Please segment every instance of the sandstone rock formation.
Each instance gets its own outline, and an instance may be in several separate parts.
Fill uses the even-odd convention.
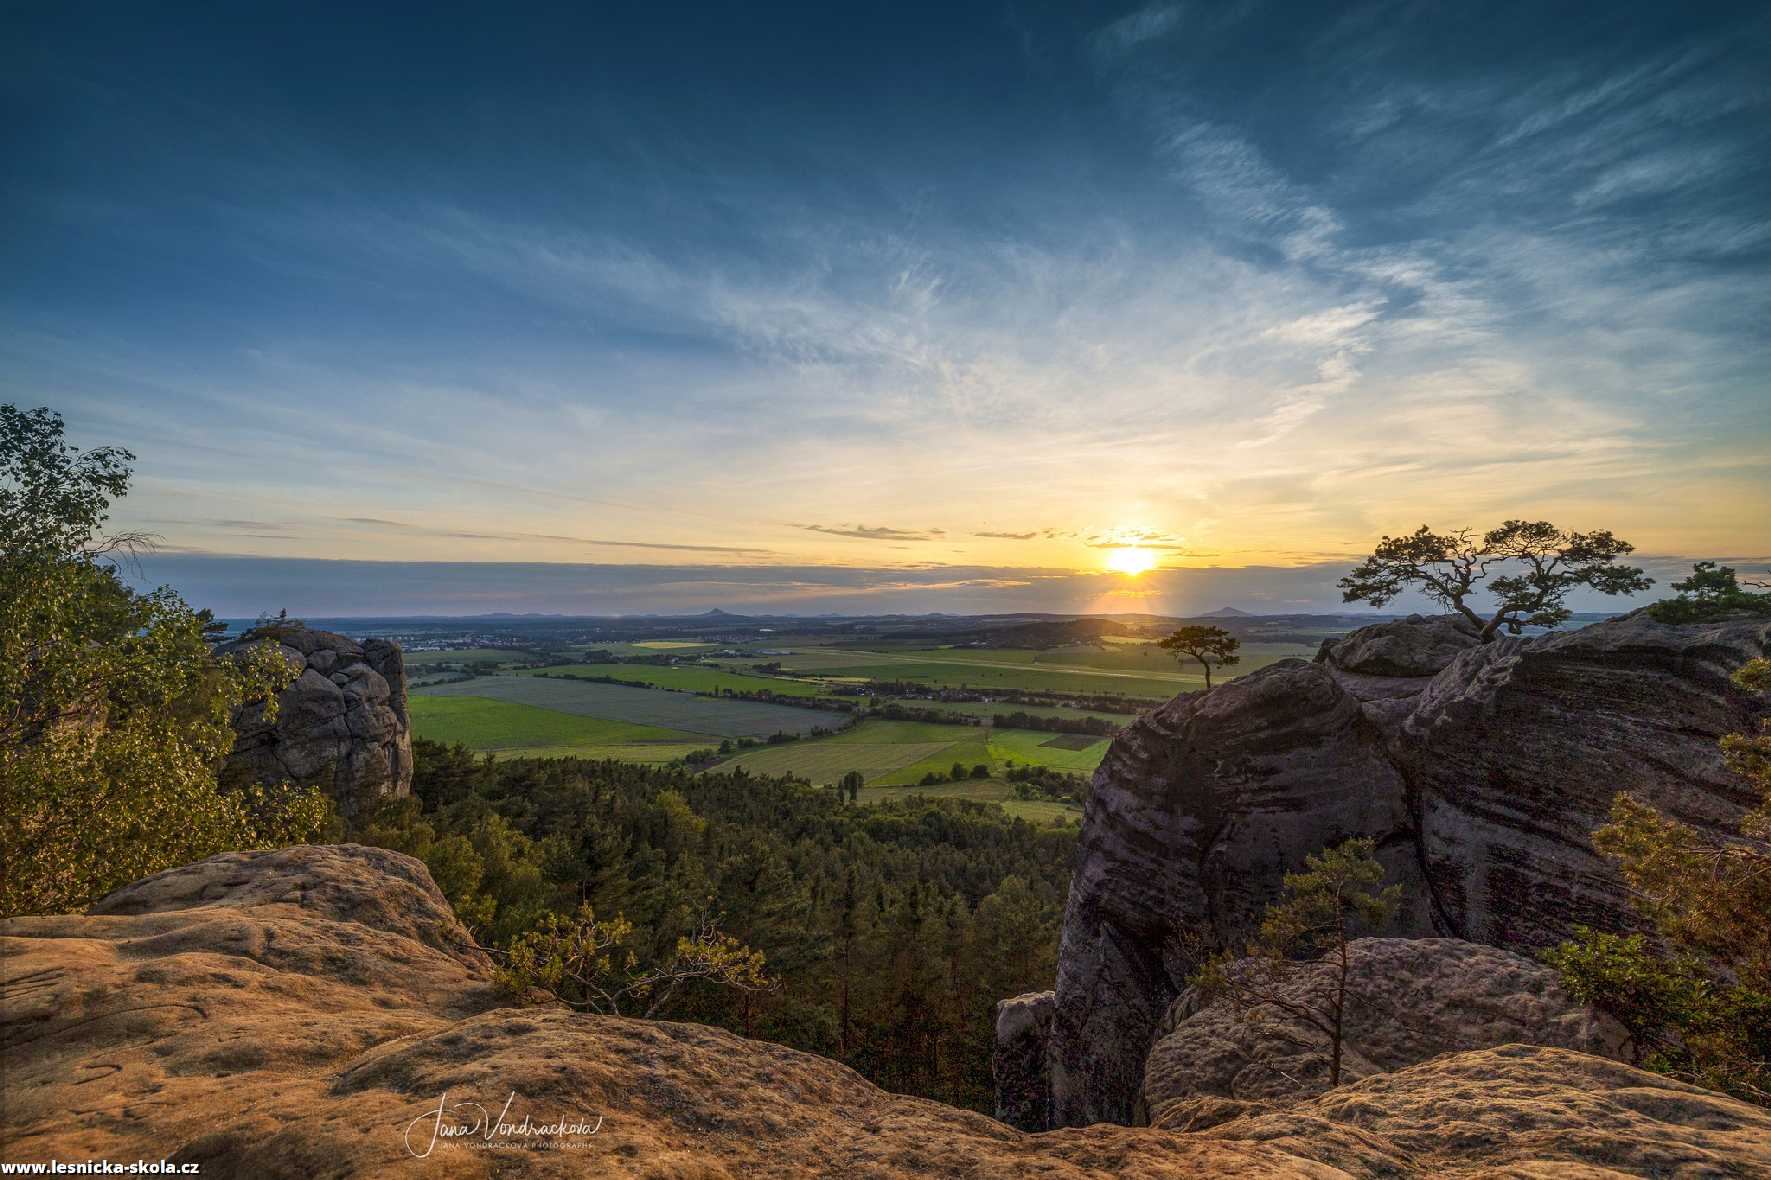
[[[274,638],[248,637],[219,649],[223,655],[249,644],[275,642],[297,677],[280,695],[276,719],[267,722],[262,704],[245,706],[233,719],[239,736],[223,777],[225,782],[291,782],[323,786],[334,796],[341,814],[351,816],[372,797],[407,795],[413,774],[403,655],[397,643],[382,639],[354,640],[329,632],[293,625],[276,628]]]
[[[1628,1037],[1620,1025],[1565,994],[1553,969],[1513,952],[1454,939],[1367,938],[1349,944],[1349,1001],[1343,1026],[1343,1081],[1401,1069],[1443,1054],[1518,1043],[1567,1048],[1616,1059],[1628,1058]],[[1237,1109],[1235,1104],[1315,1095],[1327,1089],[1328,1038],[1293,1013],[1269,1005],[1242,1015],[1222,1000],[1203,1005],[1195,989],[1186,990],[1159,1023],[1156,1042],[1146,1061],[1143,1100],[1152,1122],[1196,1129]],[[1326,965],[1317,976],[1290,980],[1281,998],[1302,1004],[1325,994]]]
[[[992,1071],[997,1093],[997,1119],[1024,1130],[1043,1130],[1051,1125],[1051,1093],[1045,1064],[1054,994],[1050,990],[1006,999],[997,1003]]]
[[[1286,660],[1203,693],[1186,694],[1140,718],[1118,736],[1094,778],[1063,929],[1046,1065],[1057,1126],[1132,1119],[1155,1027],[1196,966],[1194,946],[1240,944],[1305,854],[1352,836],[1374,836],[1390,876],[1411,900],[1393,934],[1454,937],[1503,947],[1534,948],[1560,941],[1576,923],[1624,929],[1638,920],[1613,869],[1590,849],[1589,835],[1622,790],[1706,830],[1730,829],[1751,799],[1722,765],[1716,743],[1722,733],[1755,728],[1758,704],[1729,684],[1731,669],[1771,648],[1771,629],[1762,618],[1668,627],[1640,612],[1573,632],[1478,645],[1455,621],[1414,618],[1365,629],[1326,647],[1314,662]]]
[[[1106,1126],[1029,1136],[983,1116],[884,1092],[829,1060],[702,1026],[593,1017],[554,1008],[501,1008],[484,956],[469,943],[419,862],[381,850],[346,845],[227,855],[161,874],[111,895],[85,916],[30,917],[0,923],[0,1052],[4,1061],[0,1159],[170,1159],[201,1164],[204,1177],[774,1177],[1169,1178],[1226,1176],[1321,1180],[1512,1175],[1653,1175],[1771,1177],[1771,1113],[1582,1053],[1520,1046],[1448,1056],[1199,1133]],[[482,1107],[491,1126],[457,1139],[432,1130],[475,1126]],[[564,1121],[580,1128],[527,1134],[530,1129]]]

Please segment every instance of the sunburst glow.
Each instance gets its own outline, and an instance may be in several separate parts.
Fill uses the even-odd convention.
[[[1149,550],[1137,547],[1127,547],[1111,550],[1106,560],[1106,565],[1109,570],[1129,576],[1137,576],[1153,568],[1156,563],[1156,555]]]

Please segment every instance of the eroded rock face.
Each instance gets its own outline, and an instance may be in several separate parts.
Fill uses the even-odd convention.
[[[223,855],[119,890],[83,916],[19,918],[0,923],[4,986],[0,1038],[5,1065],[0,1150],[9,1161],[174,1159],[221,1178],[492,1177],[913,1178],[1132,1177],[1166,1180],[1228,1175],[1300,1180],[1600,1174],[1771,1177],[1771,1113],[1577,1052],[1515,1047],[1449,1056],[1197,1134],[1109,1125],[1030,1136],[981,1115],[884,1092],[829,1060],[703,1026],[594,1017],[556,1008],[513,1008],[489,986],[490,964],[468,941],[419,862],[382,850],[342,845]],[[597,1133],[432,1139],[432,1116],[447,1093],[452,1125],[464,1125],[475,1103],[510,1123],[580,1122]]]
[[[1638,921],[1620,881],[1589,843],[1616,793],[1624,790],[1709,831],[1731,829],[1751,800],[1743,784],[1724,770],[1716,743],[1721,734],[1754,728],[1760,705],[1729,684],[1731,669],[1771,648],[1771,627],[1761,618],[1673,628],[1638,613],[1579,631],[1479,645],[1446,620],[1403,620],[1356,632],[1309,661],[1283,661],[1204,693],[1186,694],[1140,718],[1116,739],[1093,782],[1062,934],[1048,1065],[1057,1125],[1131,1121],[1156,1026],[1208,947],[1239,945],[1305,854],[1353,836],[1370,836],[1409,902],[1392,933],[1410,937],[1444,936],[1527,950],[1560,941],[1578,923],[1619,930]]]
[[[234,718],[238,737],[224,773],[224,782],[288,782],[322,786],[332,794],[342,815],[350,816],[374,798],[409,794],[412,771],[411,742],[402,651],[396,643],[381,639],[355,641],[332,632],[288,626],[273,639],[241,640],[219,649],[223,655],[251,644],[274,642],[297,677],[280,695],[276,721],[266,721],[263,705],[247,705]]]
[[[1563,992],[1554,970],[1514,952],[1455,939],[1368,938],[1349,944],[1349,1001],[1343,1027],[1343,1081],[1394,1071],[1443,1054],[1518,1043],[1568,1048],[1615,1059],[1627,1059],[1628,1037],[1620,1025]],[[1194,989],[1187,989],[1164,1016],[1145,1066],[1144,1105],[1153,1123],[1201,1129],[1236,1109],[1232,1104],[1314,1096],[1328,1089],[1328,1037],[1293,1012],[1269,1004],[1242,1015],[1222,1000],[1202,1005]],[[1324,964],[1315,973],[1289,981],[1279,999],[1319,1006],[1330,975]]]

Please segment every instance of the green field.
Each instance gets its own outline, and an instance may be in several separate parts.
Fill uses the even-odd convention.
[[[1107,738],[1099,738],[1080,749],[1065,748],[1064,744],[1051,744],[1055,741],[1063,742],[1070,735],[1056,735],[1037,731],[1019,730],[991,730],[989,750],[993,763],[1012,761],[1024,765],[1048,766],[1075,773],[1088,773],[1093,771],[1103,758],[1110,743]]]
[[[1003,701],[981,702],[966,702],[923,700],[905,700],[904,706],[988,720],[998,714],[1024,713],[1032,717],[1073,719],[1096,718],[1123,726],[1135,719],[1136,713],[1112,713],[1060,706],[1023,705]]]
[[[817,726],[836,728],[848,719],[839,713],[769,703],[720,699],[646,688],[524,675],[505,675],[419,688],[411,696],[414,701],[428,697],[477,696],[579,716],[626,722],[715,737],[765,737],[777,732],[805,733]]]
[[[499,759],[574,757],[648,764],[662,764],[676,761],[693,752],[707,749],[717,740],[701,737],[694,741],[582,746],[549,746],[491,751]]]
[[[1170,654],[1149,644],[1120,644],[1103,647],[1079,646],[1045,650],[976,648],[801,649],[777,658],[785,672],[853,681],[869,679],[907,681],[933,686],[1091,694],[1115,694],[1162,699],[1204,687],[1204,677],[1195,665],[1178,665]],[[1244,646],[1242,663],[1229,670],[1240,675],[1284,658],[1309,657],[1314,651],[1304,645],[1255,643]]]
[[[1050,766],[1075,773],[1091,772],[1105,754],[1108,742],[1103,738],[1080,750],[1046,744],[1059,735],[1031,731],[878,720],[868,720],[831,737],[748,751],[719,764],[720,769],[742,766],[753,773],[771,775],[792,774],[818,784],[834,783],[850,770],[861,771],[869,787],[912,786],[931,770],[946,776],[956,761],[968,769],[981,762],[998,774],[1010,764]]]
[[[469,666],[494,666],[505,663],[527,661],[535,658],[531,653],[507,649],[475,648],[471,649],[436,651],[408,651],[403,654],[405,666],[421,668],[431,665],[443,664]]]
[[[909,787],[865,787],[860,796],[861,803],[872,803],[917,796],[948,798],[963,798],[996,803],[1011,815],[1039,825],[1080,823],[1081,808],[1049,800],[1021,800],[1015,797],[1014,784],[992,779]]]
[[[909,649],[894,651],[811,649],[776,658],[786,673],[853,681],[862,680],[906,681],[933,686],[1009,689],[1097,694],[1109,693],[1165,699],[1203,684],[1202,678],[1170,668],[1149,671],[1111,670],[1035,663],[1036,657],[1049,654],[1020,650],[956,649]]]
[[[419,737],[442,742],[463,744],[475,750],[490,752],[521,752],[529,756],[541,756],[542,750],[613,758],[621,755],[601,752],[613,747],[654,753],[666,746],[678,750],[701,748],[718,743],[715,738],[657,726],[566,713],[533,705],[469,695],[414,695],[408,699],[413,732]],[[666,761],[681,754],[673,753],[647,761]]]
[[[818,784],[834,783],[851,770],[860,771],[869,782],[877,780],[904,766],[947,749],[947,743],[892,742],[888,741],[836,744],[831,738],[820,741],[804,741],[752,750],[720,764],[719,770],[742,768],[753,774],[768,776],[793,775]]]
[[[954,742],[937,752],[926,755],[875,780],[870,780],[870,785],[885,786],[907,786],[917,784],[926,774],[933,773],[946,776],[957,762],[968,771],[979,763],[987,764],[995,772],[1003,767],[993,762],[986,736],[987,730],[980,728],[969,728],[956,731],[967,736],[962,740]]]
[[[583,654],[596,653],[626,657],[645,657],[668,653],[682,655],[715,650],[717,645],[687,640],[665,640],[619,641],[575,644],[565,649]]]
[[[1096,735],[1078,734],[1055,734],[1042,743],[1042,747],[1077,751],[1086,750],[1104,739]]]
[[[839,675],[878,680],[911,682],[941,687],[962,687],[1088,694],[1115,693],[1123,695],[1164,699],[1195,687],[1203,687],[1203,678],[1169,673],[1147,675],[1130,673],[1044,667],[977,660],[949,660],[920,656],[885,657],[884,662],[854,665],[844,668]]]
[[[718,668],[698,665],[667,665],[592,663],[559,666],[536,670],[535,675],[550,676],[575,675],[613,678],[624,682],[684,691],[708,693],[729,690],[735,692],[769,691],[781,696],[814,697],[825,689],[822,685],[811,682],[737,673]]]

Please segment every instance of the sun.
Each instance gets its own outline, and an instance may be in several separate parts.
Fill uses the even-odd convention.
[[[1112,550],[1107,557],[1106,565],[1109,570],[1129,576],[1137,576],[1153,568],[1156,564],[1156,556],[1151,551],[1134,546]]]

